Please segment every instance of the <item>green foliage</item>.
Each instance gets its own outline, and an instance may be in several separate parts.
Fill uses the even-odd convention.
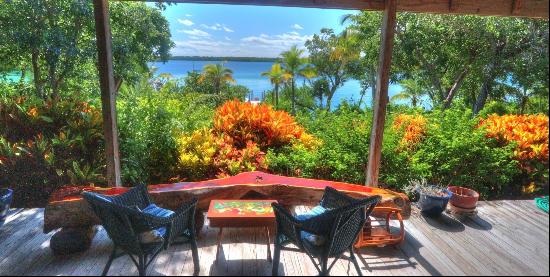
[[[213,99],[209,99],[209,95],[172,93],[161,90],[157,92],[143,80],[138,86],[123,86],[118,101],[121,157],[124,177],[123,183],[127,184],[140,183],[152,183],[167,182],[172,178],[178,178],[177,163],[179,155],[175,138],[179,133],[188,132],[205,127],[211,124],[214,109],[217,101]]]
[[[315,151],[308,150],[303,148],[286,148],[279,153],[272,151],[268,153],[269,168],[273,171],[291,175],[305,176],[314,178],[344,181],[355,183],[364,183],[364,167],[368,158],[368,145],[370,133],[370,120],[368,116],[360,112],[344,109],[340,109],[334,113],[322,111],[304,115],[298,117],[298,121],[305,127],[307,131],[322,141],[322,145]]]
[[[15,188],[15,206],[43,206],[50,193],[62,186],[71,184],[78,185],[100,185],[105,184],[104,173],[105,169],[101,120],[101,115],[98,109],[86,102],[78,99],[53,99],[45,101],[33,95],[28,96],[12,96],[1,98],[0,103],[0,185]]]
[[[32,72],[32,79],[37,95],[41,97],[56,96],[65,91],[73,92],[89,88],[97,82],[95,31],[92,1],[82,0],[65,0],[53,1],[31,0],[0,1],[0,27],[3,31],[0,35],[0,59],[4,62],[0,70]],[[123,80],[133,83],[139,79],[140,74],[148,70],[147,63],[153,60],[166,60],[173,43],[170,39],[170,34],[167,21],[158,9],[142,3],[115,3],[110,4],[111,23],[113,39],[113,53],[115,77],[118,87]]]
[[[492,197],[505,194],[507,187],[517,185],[513,182],[520,172],[517,162],[513,158],[513,147],[509,146],[501,147],[496,141],[486,138],[484,133],[477,128],[478,124],[478,119],[471,119],[471,115],[461,110],[450,110],[446,112],[435,112],[429,115],[429,123],[425,140],[421,142],[413,153],[406,153],[409,157],[410,172],[418,174],[417,178],[422,177],[435,184],[463,186],[475,189],[484,197]],[[394,184],[398,187],[403,184]]]

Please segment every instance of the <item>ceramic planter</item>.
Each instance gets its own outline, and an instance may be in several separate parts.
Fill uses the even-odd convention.
[[[441,214],[446,208],[450,198],[451,198],[452,194],[449,190],[445,189],[442,191],[447,195],[441,196],[437,196],[423,193],[419,191],[419,199],[418,203],[421,210],[425,215],[432,216],[437,216]]]
[[[459,208],[466,209],[475,209],[479,198],[479,193],[471,189],[462,187],[454,186],[448,186],[448,190],[452,192],[452,196],[450,200],[451,205]]]
[[[0,226],[4,225],[3,224],[8,211],[11,204],[12,199],[13,191],[9,189],[0,189]]]

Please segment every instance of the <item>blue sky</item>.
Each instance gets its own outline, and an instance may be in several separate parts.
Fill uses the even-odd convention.
[[[176,45],[172,50],[172,55],[201,56],[230,56],[253,57],[277,57],[283,51],[296,44],[302,48],[305,41],[322,28],[332,28],[338,32],[342,31],[343,27],[340,22],[342,16],[354,12],[349,10],[337,10],[302,8],[270,7],[261,6],[186,4],[177,4],[168,7],[163,13],[169,21],[173,40]]]

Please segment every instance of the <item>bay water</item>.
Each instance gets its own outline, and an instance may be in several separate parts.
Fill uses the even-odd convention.
[[[225,62],[221,61],[204,61],[182,60],[170,60],[165,63],[159,62],[150,63],[150,65],[157,68],[156,74],[167,73],[171,74],[174,78],[184,78],[189,72],[196,71],[201,71],[206,64],[224,63],[225,66],[233,71],[233,77],[238,85],[246,86],[251,92],[251,99],[259,98],[260,100],[265,91],[272,90],[272,86],[268,78],[261,76],[261,73],[271,70],[272,62],[232,61]],[[341,102],[345,100],[349,102],[358,102],[361,96],[361,87],[359,81],[351,79],[344,83],[336,92],[333,98],[333,107],[337,107]],[[372,102],[372,94],[370,88],[364,97],[363,102],[366,106],[371,106]],[[401,88],[399,85],[391,85],[389,91],[390,97],[400,92]],[[303,80],[297,80],[298,86],[302,85]]]

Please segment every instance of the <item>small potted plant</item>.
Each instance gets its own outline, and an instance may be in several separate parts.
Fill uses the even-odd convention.
[[[455,207],[467,210],[473,210],[476,208],[479,197],[479,193],[478,192],[468,188],[456,186],[449,186],[447,189],[452,192],[452,196],[450,200],[450,204]]]
[[[437,216],[441,214],[446,208],[450,198],[451,198],[452,194],[453,193],[441,186],[430,184],[424,179],[410,182],[409,186],[404,189],[410,193],[414,193],[418,195],[418,204],[421,212],[428,216]]]
[[[10,207],[12,199],[13,191],[9,189],[0,189],[0,228],[3,224],[6,216]]]

